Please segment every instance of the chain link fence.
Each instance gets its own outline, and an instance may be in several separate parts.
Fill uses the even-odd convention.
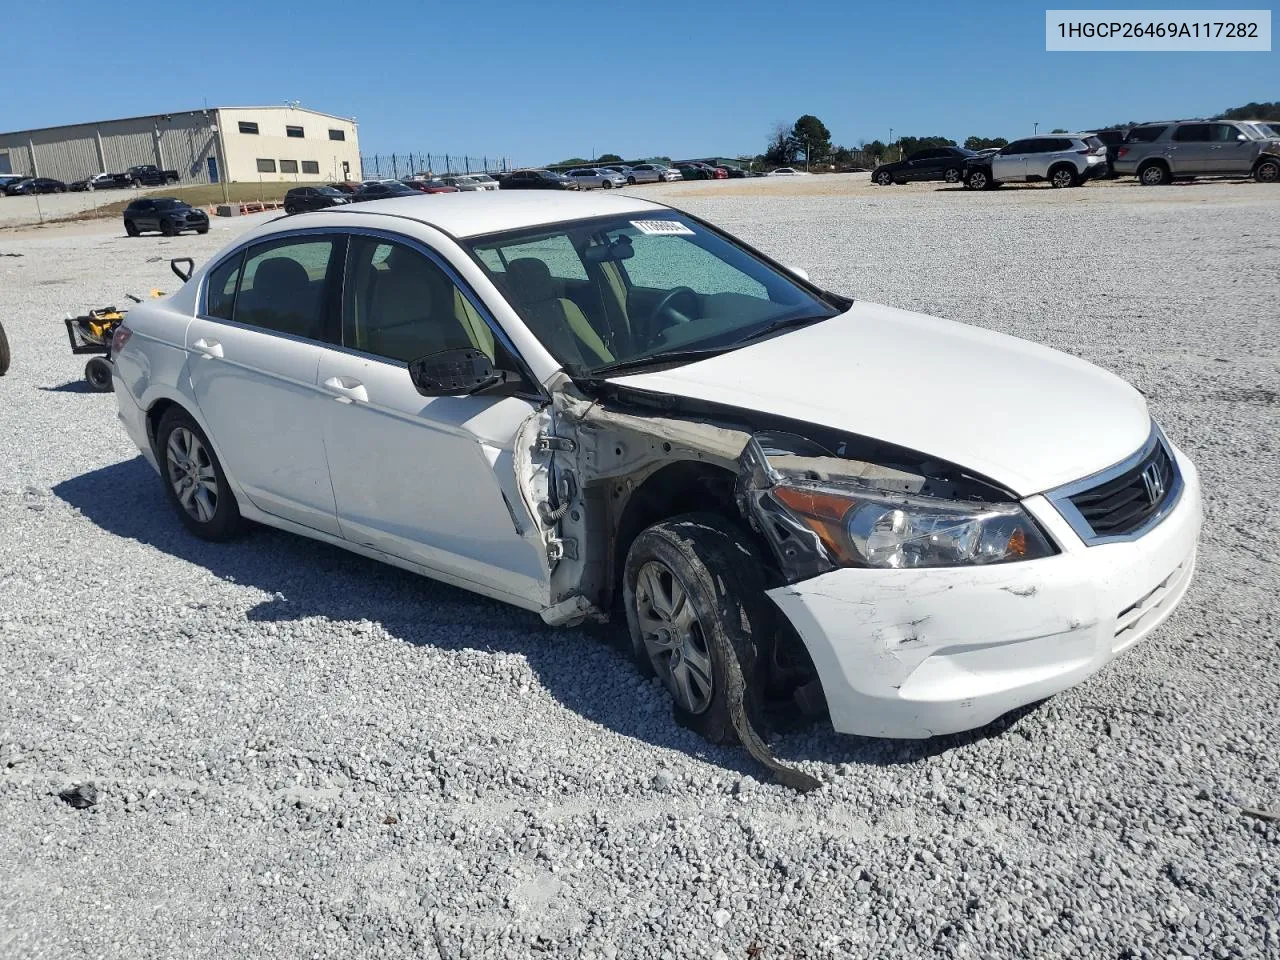
[[[502,173],[514,168],[514,162],[509,157],[491,156],[474,156],[445,153],[411,152],[404,153],[361,155],[362,174],[365,179],[392,178],[426,174],[437,175],[479,173]]]

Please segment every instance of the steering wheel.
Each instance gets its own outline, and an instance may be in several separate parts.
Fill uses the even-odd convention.
[[[697,293],[687,286],[678,286],[669,291],[658,303],[653,310],[650,319],[651,326],[656,328],[655,332],[659,334],[668,327],[691,322],[700,306]],[[691,305],[691,312],[686,313],[676,309],[675,302],[681,298],[686,298]],[[660,320],[665,314],[673,323],[660,324]]]

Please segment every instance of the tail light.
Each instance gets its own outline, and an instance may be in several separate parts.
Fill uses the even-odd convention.
[[[132,331],[122,323],[116,327],[112,337],[111,346],[111,355],[118,355],[132,336]]]
[[[1129,148],[1121,146],[1117,151],[1117,158],[1121,158],[1125,156],[1129,152]]]

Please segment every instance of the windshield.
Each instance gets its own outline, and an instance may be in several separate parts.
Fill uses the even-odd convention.
[[[337,189],[330,187],[319,187],[314,188],[318,194],[326,196],[336,196],[341,197],[343,194]]]
[[[839,311],[801,287],[797,282],[716,232],[675,212],[666,210],[580,221],[551,228],[506,232],[464,242],[535,336],[573,376],[589,376],[615,366],[659,359],[661,355],[731,349],[775,328],[834,317]]]

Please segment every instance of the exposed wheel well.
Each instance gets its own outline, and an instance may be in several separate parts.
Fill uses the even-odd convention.
[[[159,425],[165,414],[172,408],[179,405],[175,401],[165,398],[161,398],[155,402],[147,412],[146,419],[148,438],[154,451]]]

